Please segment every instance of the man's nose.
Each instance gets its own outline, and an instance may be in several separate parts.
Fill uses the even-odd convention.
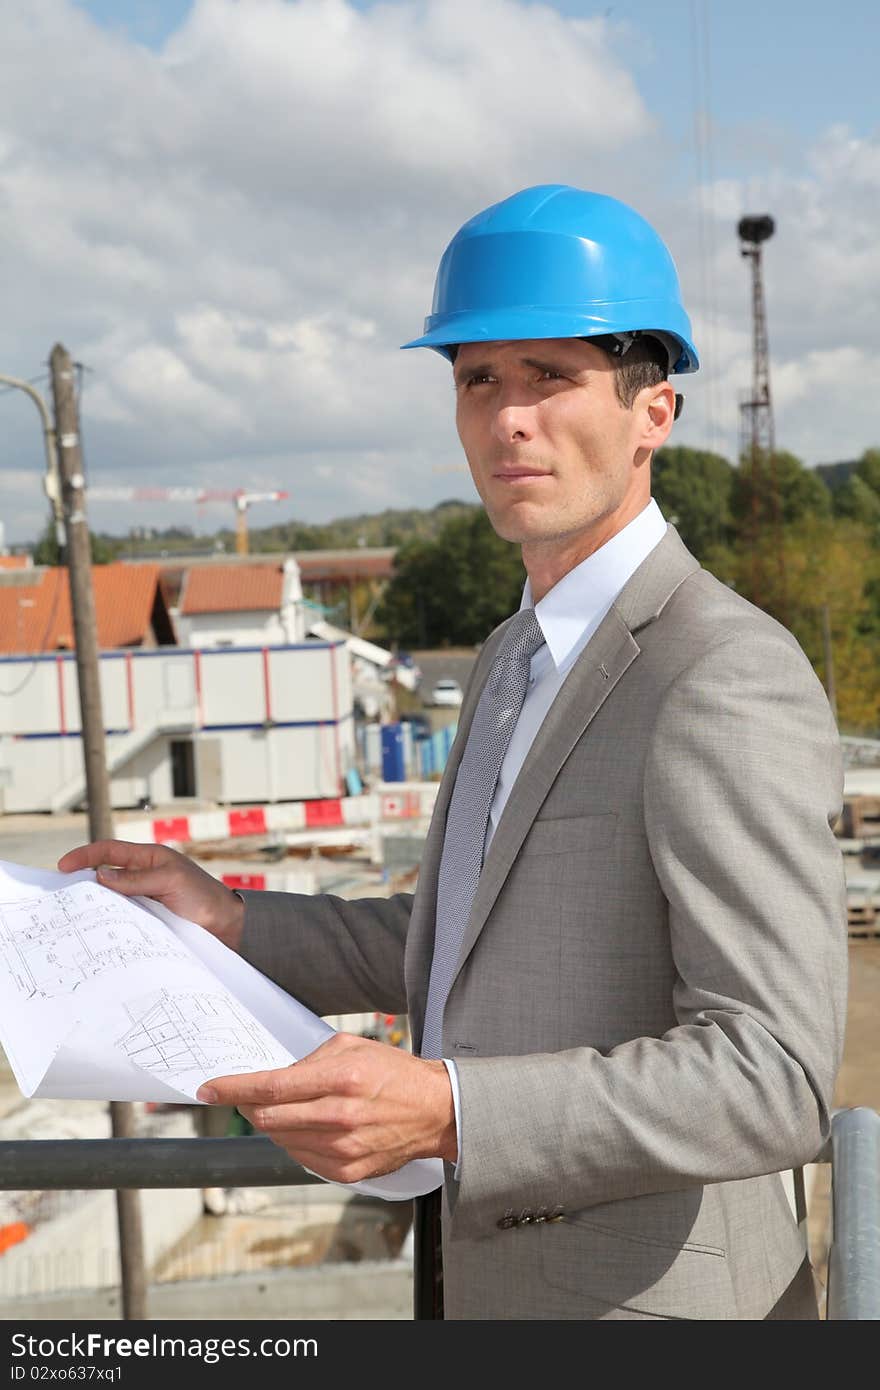
[[[533,408],[511,399],[499,405],[493,420],[493,430],[496,436],[502,443],[521,442],[532,438],[535,430],[535,424],[533,416]]]

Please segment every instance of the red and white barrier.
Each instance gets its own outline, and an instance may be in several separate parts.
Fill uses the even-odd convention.
[[[219,875],[222,882],[231,889],[242,890],[273,891],[314,895],[317,891],[317,878],[313,871],[268,870],[263,872],[253,873],[228,873]]]
[[[430,817],[437,794],[437,783],[383,783],[371,792],[359,796],[255,806],[164,817],[151,820],[119,822],[118,829],[121,838],[141,843],[184,844],[270,834],[276,831],[316,831],[315,840],[319,842],[321,832],[349,826],[370,826],[382,822]]]

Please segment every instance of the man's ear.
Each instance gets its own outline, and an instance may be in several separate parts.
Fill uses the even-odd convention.
[[[677,396],[670,382],[666,381],[656,386],[644,388],[640,395],[644,398],[636,404],[643,412],[643,430],[641,444],[646,448],[653,450],[660,448],[668,437],[677,414]]]

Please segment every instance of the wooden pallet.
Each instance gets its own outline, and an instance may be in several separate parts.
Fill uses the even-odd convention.
[[[873,901],[848,903],[848,936],[862,938],[880,936],[880,917]]]

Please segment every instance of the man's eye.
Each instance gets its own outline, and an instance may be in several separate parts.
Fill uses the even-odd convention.
[[[474,373],[464,378],[461,384],[466,388],[491,383],[494,379],[489,373]]]
[[[562,380],[564,376],[563,372],[552,369],[546,369],[541,373],[542,379],[553,380]]]

